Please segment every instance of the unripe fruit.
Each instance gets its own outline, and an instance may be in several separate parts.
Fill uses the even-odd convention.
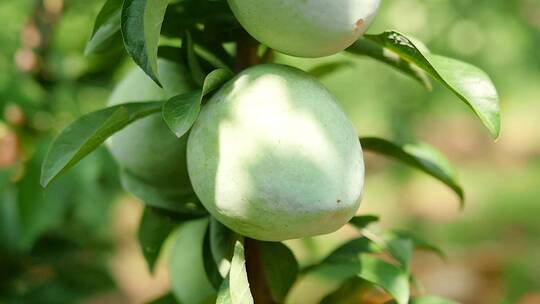
[[[340,52],[349,46],[364,33],[373,20],[379,8],[380,0],[257,0],[227,0],[236,17],[245,29],[257,40],[270,47],[286,54],[301,57],[319,57],[331,55]]]
[[[186,163],[186,153],[187,135],[179,139],[168,129],[160,114],[156,114],[137,121],[117,133],[109,139],[108,146],[113,156],[120,165],[136,176],[153,185],[163,187],[174,187],[179,189],[190,186]],[[109,100],[108,105],[111,106],[130,102],[161,101],[193,89],[185,68],[173,62],[159,59],[158,66],[163,89],[158,86],[138,67],[128,74],[116,87]]]
[[[188,140],[188,168],[193,187],[200,200],[212,215],[228,227],[243,235],[256,239],[268,241],[278,241],[333,232],[343,226],[355,213],[358,208],[363,185],[364,171],[361,147],[353,126],[336,102],[335,98],[315,79],[304,72],[294,68],[280,65],[260,65],[246,70],[229,82],[209,100],[202,110]]]

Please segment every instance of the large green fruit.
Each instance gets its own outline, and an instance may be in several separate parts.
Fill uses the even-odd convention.
[[[133,123],[110,138],[108,142],[109,149],[119,165],[126,169],[132,174],[153,185],[163,187],[176,187],[180,188],[189,186],[189,180],[186,163],[186,151],[187,135],[179,139],[170,131],[160,115],[156,114]],[[193,89],[192,85],[185,68],[173,62],[160,59],[158,65],[163,89],[158,86],[140,69],[136,68],[127,75],[116,87],[109,100],[109,106],[130,102],[161,101]]]
[[[379,8],[380,0],[263,0],[228,0],[231,9],[244,28],[256,39],[274,49],[290,55],[302,57],[320,57],[335,54],[347,48],[364,33],[373,20]]]
[[[260,65],[244,71],[219,90],[203,108],[188,140],[188,168],[193,187],[200,200],[212,215],[228,227],[243,235],[260,240],[278,241],[333,232],[343,226],[357,212],[363,187],[364,171],[361,147],[353,126],[326,88],[315,79],[304,72],[294,68],[280,65]]]

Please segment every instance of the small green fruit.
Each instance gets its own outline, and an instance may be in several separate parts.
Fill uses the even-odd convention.
[[[286,54],[301,57],[319,57],[331,55],[340,52],[349,46],[363,34],[372,22],[379,8],[380,0],[285,0],[227,0],[236,17],[245,29],[256,39],[270,47]]]
[[[358,209],[363,186],[364,170],[361,146],[354,128],[333,97],[322,84],[304,72],[294,68],[280,65],[260,65],[246,70],[229,82],[209,100],[202,110],[188,140],[188,170],[196,194],[211,214],[228,227],[243,235],[256,239],[268,241],[278,241],[334,232],[348,222]]]
[[[154,186],[179,188],[189,187],[189,180],[186,163],[186,153],[187,135],[179,139],[170,131],[160,115],[156,114],[133,123],[110,138],[108,142],[109,149],[119,165],[126,169],[131,173]],[[161,101],[193,89],[184,67],[173,62],[160,59],[158,63],[163,89],[158,86],[138,67],[131,72],[117,85],[110,98],[108,104],[110,106],[131,102]]]

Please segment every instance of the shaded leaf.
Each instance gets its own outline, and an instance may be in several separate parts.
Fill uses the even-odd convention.
[[[210,246],[212,257],[217,266],[219,272],[223,278],[226,277],[229,272],[230,268],[230,262],[232,258],[234,251],[234,247],[238,237],[235,233],[222,224],[213,217],[210,220]]]
[[[177,300],[175,299],[173,294],[171,293],[167,293],[162,296],[148,303],[149,304],[178,304]]]
[[[261,260],[264,267],[264,274],[271,293],[274,300],[278,303],[283,303],[289,291],[296,280],[298,274],[299,266],[297,261],[293,253],[287,246],[282,243],[276,242],[257,242],[260,252]]]
[[[194,44],[190,32],[186,31],[183,37],[182,42],[182,52],[192,77],[194,81],[198,86],[202,86],[204,82],[205,76],[196,56],[194,48]]]
[[[100,52],[107,49],[112,43],[118,42],[121,38],[121,13],[123,0],[107,0],[97,16],[91,36],[86,45],[85,51],[85,55],[87,55]]]
[[[207,214],[207,211],[206,211],[193,191],[182,189],[156,187],[147,183],[125,169],[121,171],[120,177],[122,185],[125,190],[138,198],[146,204],[146,205],[171,211],[181,213],[201,216]]]
[[[160,86],[157,64],[157,60],[158,46],[161,29],[166,10],[170,0],[124,0],[121,17],[121,29],[125,47],[128,53],[133,59],[143,70],[148,75]]]
[[[159,102],[148,102],[144,103],[136,103],[124,104],[108,108],[87,114],[78,119],[61,132],[59,136],[55,139],[50,147],[42,165],[41,185],[46,186],[53,180],[64,173],[87,155],[93,151],[98,147],[109,137],[126,126],[135,121],[159,111],[163,103]]]
[[[373,286],[373,284],[362,279],[357,277],[354,277],[342,283],[340,287],[334,291],[324,297],[320,303],[323,304],[336,304],[355,303],[352,301],[358,301],[358,296],[364,291],[370,290]]]
[[[473,110],[494,138],[498,138],[500,133],[500,112],[499,99],[496,89],[488,75],[478,68],[467,63],[437,55],[431,54],[418,48],[410,39],[403,35],[394,31],[390,31],[375,35],[365,35],[364,38],[377,45],[361,40],[348,49],[351,52],[368,56],[384,62],[421,81],[427,85],[424,75],[426,73],[449,89]]]
[[[367,227],[367,226],[371,224],[379,221],[379,216],[373,215],[365,215],[363,216],[356,216],[352,218],[349,222],[349,224],[353,225],[355,228],[359,229],[363,229]]]
[[[360,237],[355,239],[351,240],[340,246],[331,253],[323,260],[322,264],[329,263],[337,263],[351,260],[355,260],[358,254],[363,253],[377,253],[381,251],[378,245],[368,238],[366,237]]]
[[[152,207],[146,206],[138,228],[138,238],[140,246],[150,271],[153,273],[155,264],[160,254],[163,244],[171,232],[183,221],[190,219],[190,216],[184,216],[183,218],[177,215]]]
[[[317,78],[321,78],[329,75],[344,68],[351,67],[353,66],[352,62],[343,60],[341,61],[323,63],[312,68],[307,72]]]
[[[179,138],[188,132],[198,117],[201,107],[202,99],[208,94],[217,89],[233,76],[231,72],[225,69],[216,69],[207,75],[205,79],[201,90],[199,90],[176,96],[168,100],[164,105],[162,114],[165,121],[169,127],[175,134]]]
[[[462,189],[459,185],[454,172],[450,166],[448,160],[436,150],[426,145],[414,145],[410,144],[401,146],[380,138],[370,137],[360,139],[363,150],[374,152],[386,156],[391,157],[422,171],[444,183],[449,187],[459,196],[462,208],[464,204],[464,194]]]
[[[390,233],[390,237],[408,239],[412,241],[414,245],[417,249],[430,251],[438,255],[441,259],[446,259],[446,255],[443,250],[442,250],[437,246],[428,241],[417,236],[412,233],[407,231],[398,230]]]

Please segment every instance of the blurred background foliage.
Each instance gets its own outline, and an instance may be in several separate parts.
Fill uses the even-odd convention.
[[[408,228],[440,245],[448,254],[447,262],[419,252],[415,260],[414,270],[429,293],[448,297],[464,303],[540,303],[540,133],[538,127],[540,110],[540,0],[384,0],[380,15],[369,32],[377,33],[387,29],[395,29],[423,41],[434,52],[468,61],[486,70],[492,77],[501,95],[503,114],[503,133],[496,145],[466,106],[437,84],[430,93],[414,81],[381,64],[365,58],[342,54],[316,60],[301,59],[278,55],[275,61],[295,65],[309,71],[325,63],[341,62],[340,68],[320,79],[337,97],[362,136],[378,136],[405,142],[417,140],[430,143],[445,153],[456,166],[467,197],[466,209],[459,213],[456,195],[428,177],[376,156],[366,154],[368,174],[365,197],[360,212],[382,214],[380,228]],[[0,173],[0,303],[67,303],[83,301],[90,303],[139,303],[157,296],[167,289],[167,275],[160,270],[153,279],[148,273],[136,242],[135,231],[142,209],[134,200],[121,192],[114,164],[105,149],[99,150],[45,191],[39,185],[39,169],[46,147],[54,135],[81,114],[103,107],[113,85],[132,64],[121,49],[112,49],[98,57],[83,57],[85,44],[102,1],[64,0],[2,0],[0,4]],[[304,265],[319,259],[344,240],[354,237],[355,231],[343,229],[335,234],[289,243]],[[323,277],[303,281],[293,292],[291,303],[306,303],[328,284]],[[376,294],[369,303],[381,303]]]

